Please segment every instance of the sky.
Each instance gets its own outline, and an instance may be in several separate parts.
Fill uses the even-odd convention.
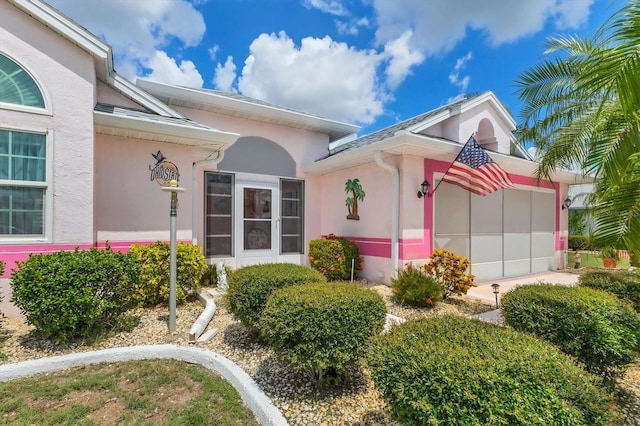
[[[44,0],[112,46],[116,72],[134,82],[139,78],[183,86],[231,91],[296,110],[361,126],[360,136],[443,105],[465,95],[492,90],[517,121],[522,104],[518,99],[514,82],[526,70],[542,60],[547,38],[556,34],[589,36],[616,10],[624,4],[624,0]]]

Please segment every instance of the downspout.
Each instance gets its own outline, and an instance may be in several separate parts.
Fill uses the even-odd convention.
[[[391,173],[393,178],[392,185],[391,216],[391,251],[392,269],[388,277],[394,277],[399,265],[399,202],[400,184],[399,171],[395,166],[383,160],[381,151],[374,151],[374,158],[377,164]]]
[[[216,158],[210,158],[212,154],[206,159],[198,161],[192,163],[192,245],[198,245],[198,238],[197,240],[198,228],[197,226],[198,222],[198,198],[199,191],[197,191],[197,168],[206,165],[216,165],[224,159],[224,151],[218,149]]]

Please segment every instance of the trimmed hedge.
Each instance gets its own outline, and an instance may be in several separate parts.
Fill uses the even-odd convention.
[[[170,247],[169,243],[158,241],[150,245],[134,245],[130,246],[130,252],[140,263],[142,267],[141,279],[132,296],[140,306],[153,306],[168,302],[170,289]],[[201,247],[186,243],[177,243],[176,248],[176,303],[180,304],[185,302],[188,294],[200,290],[200,280],[207,266]]]
[[[568,240],[568,247],[571,251],[578,250],[591,250],[592,248],[591,240],[589,237],[581,235],[569,235]]]
[[[261,334],[273,349],[277,356],[295,370],[310,370],[317,380],[321,381],[327,372],[341,373],[347,365],[353,364],[365,354],[367,345],[373,336],[379,334],[383,329],[386,311],[385,303],[378,293],[349,282],[334,282],[292,286],[275,291],[269,298],[260,320],[259,327]]]
[[[138,281],[140,271],[139,264],[132,256],[108,250],[104,251],[93,248],[89,250],[62,251],[44,255],[40,254],[32,255],[25,261],[18,264],[19,269],[12,271],[11,284],[13,295],[12,302],[23,311],[28,323],[34,325],[38,334],[61,343],[67,343],[75,339],[89,337],[119,325],[124,313],[136,303],[128,296]]]
[[[391,279],[391,286],[394,297],[399,304],[405,306],[431,307],[442,300],[443,294],[443,289],[439,282],[432,276],[425,273],[420,269],[415,267],[410,263],[403,269],[399,269],[396,277]]]
[[[574,357],[585,365],[588,370],[609,379],[619,374],[624,366],[636,359],[640,345],[640,316],[628,305],[610,293],[585,287],[568,287],[559,285],[539,284],[518,287],[502,297],[501,307],[506,323],[517,330],[532,333],[556,345],[564,352]]]
[[[619,298],[631,304],[637,312],[640,312],[640,277],[637,273],[608,271],[594,271],[582,274],[579,278],[579,285],[599,290],[607,291],[614,294]]]
[[[389,333],[375,338],[369,350],[368,359],[372,379],[390,408],[392,416],[403,425],[452,424],[467,425],[613,425],[619,418],[611,396],[597,385],[598,379],[584,371],[553,346],[540,340],[500,326],[463,318],[444,316],[412,321],[393,327]]]
[[[303,265],[284,263],[269,263],[243,267],[234,271],[228,282],[228,289],[226,295],[230,310],[238,320],[248,327],[256,327],[266,304],[267,300],[271,293],[278,289],[295,285],[326,282],[326,278],[321,273]]]

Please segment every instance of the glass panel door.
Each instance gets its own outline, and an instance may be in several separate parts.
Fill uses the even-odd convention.
[[[243,193],[243,204],[244,208],[243,221],[243,230],[244,236],[243,240],[244,250],[268,250],[272,249],[272,208],[273,204],[272,195],[272,190],[268,189],[245,187]]]

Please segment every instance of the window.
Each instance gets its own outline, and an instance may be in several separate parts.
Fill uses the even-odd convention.
[[[280,183],[281,203],[281,253],[304,253],[304,236],[303,232],[304,228],[304,181],[295,180],[281,179]]]
[[[212,172],[206,172],[205,177],[206,194],[205,207],[205,256],[233,256],[233,225],[233,200],[234,176],[231,174]]]
[[[0,54],[0,102],[30,107],[45,108],[44,98],[36,82],[27,71],[5,55]]]
[[[46,169],[46,135],[42,134],[0,129],[0,236],[45,236],[45,200],[47,188]]]

